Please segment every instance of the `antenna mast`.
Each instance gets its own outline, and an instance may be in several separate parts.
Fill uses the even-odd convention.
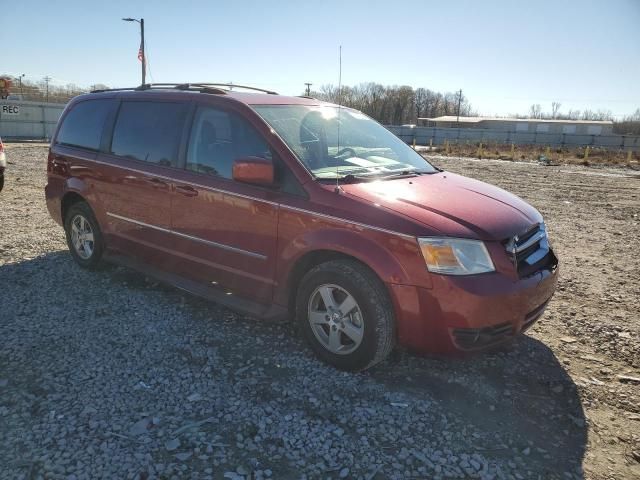
[[[339,47],[339,69],[338,92],[338,110],[337,133],[337,144],[336,157],[340,149],[340,125],[341,103],[341,84],[342,62],[342,44]],[[335,193],[340,193],[339,177],[338,162],[337,157],[336,159],[336,170],[335,174],[336,178],[336,182]]]

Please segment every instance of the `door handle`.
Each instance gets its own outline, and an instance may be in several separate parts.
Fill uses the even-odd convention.
[[[198,190],[197,190],[190,186],[186,185],[179,185],[175,187],[176,192],[182,195],[189,197],[193,197],[198,195]]]
[[[67,166],[69,162],[67,160],[63,155],[55,154],[51,154],[51,162],[52,166],[57,167],[63,167]]]
[[[165,189],[169,187],[169,185],[165,182],[157,178],[149,178],[145,180],[148,183],[154,188],[161,188]]]

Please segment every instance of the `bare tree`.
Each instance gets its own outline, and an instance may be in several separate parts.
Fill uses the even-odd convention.
[[[559,113],[560,108],[562,103],[555,101],[551,103],[552,112],[551,112],[553,120],[554,119],[556,119]]]
[[[532,104],[530,107],[530,118],[539,119],[537,118],[542,118],[541,105],[539,104]]]
[[[563,118],[571,120],[575,120],[579,119],[581,115],[581,111],[579,110],[574,109],[570,109],[567,114],[563,116]]]
[[[640,135],[640,108],[637,108],[633,114],[624,117],[622,121],[614,123],[614,132],[620,134]]]
[[[582,113],[581,119],[584,120],[600,121],[605,120],[612,120],[613,118],[612,112],[609,110],[602,110],[594,111],[589,109],[585,109]]]
[[[631,121],[640,122],[640,108],[637,108],[633,114],[624,118],[625,121]]]
[[[423,88],[419,88],[415,90],[414,98],[415,106],[416,120],[421,117],[424,117],[426,112],[427,106],[428,91]]]

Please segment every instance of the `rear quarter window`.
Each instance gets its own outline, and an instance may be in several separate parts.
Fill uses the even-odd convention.
[[[165,166],[177,166],[177,159],[180,141],[188,108],[188,104],[180,103],[158,102],[124,101],[121,105],[114,128],[111,147],[111,153],[118,156]]]
[[[113,100],[107,99],[100,100],[88,100],[76,104],[72,108],[65,116],[57,136],[56,143],[64,145],[88,149],[97,151],[99,149],[105,121],[114,104]]]

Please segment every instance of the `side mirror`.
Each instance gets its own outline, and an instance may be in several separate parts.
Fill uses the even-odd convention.
[[[274,184],[274,168],[271,160],[253,156],[236,159],[233,163],[232,172],[232,176],[235,181],[257,185],[270,186]]]

